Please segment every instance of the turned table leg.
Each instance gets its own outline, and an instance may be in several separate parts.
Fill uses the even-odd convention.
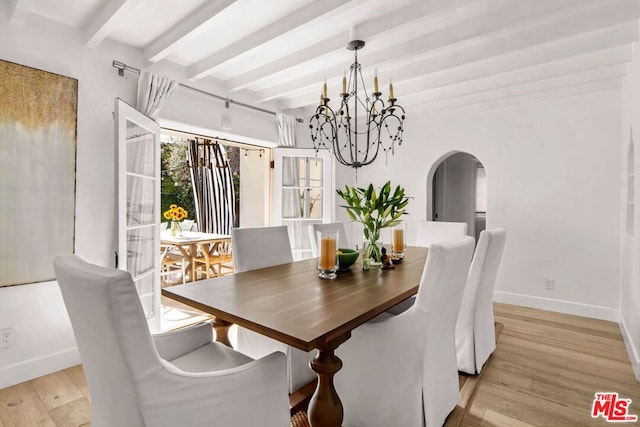
[[[216,332],[216,341],[226,345],[229,347],[232,347],[231,343],[230,343],[228,335],[228,331],[232,324],[232,323],[228,322],[217,317],[214,317],[213,322],[212,320],[213,327]]]
[[[334,376],[342,367],[342,362],[334,353],[335,349],[350,337],[350,332],[329,342],[321,344],[318,348],[318,352],[316,356],[310,363],[311,367],[318,376],[318,381],[316,389],[310,401],[308,413],[310,425],[313,427],[340,427],[343,419],[343,407],[339,397],[335,389],[333,380]]]

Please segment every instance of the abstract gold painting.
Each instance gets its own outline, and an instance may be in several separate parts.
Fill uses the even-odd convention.
[[[78,80],[6,61],[0,60],[0,194],[2,198],[0,205],[0,286],[41,282],[55,279],[51,262],[56,255],[74,253],[76,141]]]

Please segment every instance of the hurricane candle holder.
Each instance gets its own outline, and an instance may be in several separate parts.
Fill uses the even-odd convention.
[[[336,272],[339,267],[339,261],[337,251],[337,244],[339,236],[339,231],[317,231],[318,246],[319,250],[318,265],[318,269],[320,270],[319,277],[323,279],[335,279],[337,276]]]
[[[392,228],[392,253],[393,257],[398,258],[403,258],[406,250],[406,243],[405,239],[406,233],[406,223],[402,222]]]

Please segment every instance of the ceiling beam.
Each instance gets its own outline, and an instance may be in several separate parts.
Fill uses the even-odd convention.
[[[234,43],[216,52],[204,59],[191,66],[188,73],[190,80],[199,80],[214,71],[217,66],[266,42],[290,31],[339,7],[340,7],[353,0],[324,0],[314,2],[294,11],[276,22],[261,29]]]
[[[577,4],[582,9],[593,10],[598,4],[598,0],[569,0],[565,2],[531,2],[527,0],[518,0],[488,13],[462,21],[439,30],[422,35],[376,52],[359,54],[362,63],[373,63],[382,68],[385,61],[389,66],[402,67],[402,59],[413,58],[417,55],[430,55],[448,50],[459,50],[468,45],[477,45],[484,40],[490,40],[506,36],[515,32],[521,32],[523,28],[532,28],[550,20],[569,17],[575,13],[575,8],[568,7]],[[265,92],[263,102],[282,95],[281,84]],[[317,83],[323,79],[317,74],[313,74],[306,76]],[[337,75],[334,66],[331,73],[324,70],[324,75]]]
[[[581,61],[585,64],[590,61],[594,63],[611,64],[628,61],[629,54],[629,44],[639,40],[639,30],[635,22],[631,21],[626,23],[534,46],[527,49],[510,52],[480,60],[462,63],[443,68],[437,65],[438,59],[427,58],[392,71],[396,82],[405,82],[395,84],[395,91],[402,100],[403,94],[424,91],[440,87],[454,85],[497,75],[501,73],[543,65],[552,62],[572,62]],[[305,106],[316,102],[318,87],[311,85],[298,92],[295,97],[287,99],[283,104],[283,108],[292,109]],[[329,88],[337,92],[339,81]]]
[[[85,31],[85,45],[88,47],[94,47],[101,43],[120,22],[124,16],[133,10],[140,4],[142,0],[110,0],[104,6],[94,17],[88,24]]]
[[[601,7],[591,8],[582,12],[545,21],[536,26],[528,26],[523,31],[517,27],[512,31],[495,31],[490,35],[478,38],[472,43],[465,43],[461,46],[426,40],[423,35],[395,49],[388,49],[359,56],[362,64],[375,64],[379,67],[405,69],[411,65],[406,58],[419,58],[409,60],[423,65],[421,73],[429,73],[470,63],[543,44],[637,19],[640,15],[640,2],[618,2],[616,7],[611,7],[612,2],[600,2]],[[326,75],[341,75],[344,64],[301,76],[294,80],[268,88],[257,93],[258,99],[262,102],[277,98],[291,96],[292,88],[302,88],[316,84]],[[415,41],[420,39],[425,45],[435,47],[435,51],[422,51],[421,45]],[[310,98],[310,103],[315,102],[316,97]],[[447,49],[442,48],[449,45]]]
[[[172,53],[180,43],[192,39],[201,34],[209,27],[208,25],[216,15],[237,1],[238,0],[216,0],[208,2],[185,18],[144,48],[144,54],[145,60],[154,63],[163,59]]]
[[[442,15],[449,11],[464,9],[465,16],[484,13],[487,9],[486,1],[476,0],[470,2],[466,0],[435,0],[430,2],[421,1],[410,4],[402,8],[378,18],[367,21],[357,26],[357,38],[367,41],[383,37],[395,28],[428,16],[429,20],[422,22],[425,28],[432,28],[436,20],[451,22],[452,17]],[[305,47],[276,60],[230,79],[227,83],[230,92],[244,89],[253,84],[257,83],[261,80],[282,72],[287,69],[330,53],[345,48],[348,40],[348,32],[342,32],[330,38],[321,41],[311,46]]]
[[[33,0],[9,0],[8,9],[8,15],[9,21],[13,23],[22,25],[26,17],[30,12]]]

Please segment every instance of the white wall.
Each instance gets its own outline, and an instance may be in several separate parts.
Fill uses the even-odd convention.
[[[269,216],[270,206],[269,202],[270,192],[270,173],[269,164],[270,158],[268,150],[265,150],[261,157],[259,151],[247,151],[245,156],[244,151],[241,149],[240,162],[240,193],[241,197],[240,202],[240,227],[259,227],[269,225]]]
[[[76,206],[76,228],[75,239],[76,253],[88,261],[103,265],[113,265],[115,196],[114,191],[114,123],[112,119],[114,97],[119,97],[133,106],[137,87],[137,75],[128,74],[123,79],[112,66],[112,61],[116,59],[136,67],[144,67],[141,52],[105,41],[94,49],[84,48],[82,32],[41,18],[29,17],[39,22],[28,22],[28,29],[9,22],[0,12],[0,58],[10,61],[76,78],[79,82],[77,139]],[[79,363],[79,358],[65,308],[56,282],[0,288],[0,328],[15,327],[15,343],[12,347],[0,350],[0,388],[20,382]],[[162,115],[167,119],[203,128],[220,129],[223,113],[231,119],[234,134],[274,142],[278,130],[273,116],[233,106],[227,111],[223,103],[183,89],[177,89]],[[180,77],[167,68],[167,74]]]
[[[640,381],[640,99],[638,95],[640,91],[640,46],[636,43],[633,50],[633,60],[628,66],[628,76],[623,87],[623,106],[622,125],[620,143],[620,172],[621,190],[620,194],[621,216],[621,284],[620,295],[621,327],[636,377]],[[626,226],[627,180],[627,152],[633,128],[635,178],[635,213],[632,219],[634,224],[634,235],[627,234]]]
[[[359,182],[379,185],[389,179],[404,186],[413,199],[408,206],[408,244],[416,242],[411,235],[419,219],[426,219],[428,171],[447,154],[456,150],[471,153],[485,166],[488,182],[488,228],[500,226],[508,230],[506,249],[496,287],[496,300],[617,321],[619,304],[620,214],[620,134],[621,96],[618,90],[555,100],[438,121],[415,107],[408,109],[404,143],[388,161],[388,167],[383,160],[361,170]],[[545,279],[555,279],[555,291],[545,290]]]

